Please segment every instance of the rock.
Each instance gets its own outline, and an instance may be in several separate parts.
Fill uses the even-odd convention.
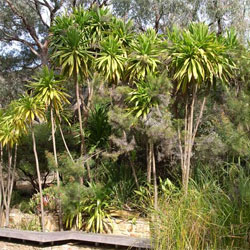
[[[145,238],[150,238],[150,230],[149,221],[142,219],[126,219],[126,220],[118,218],[112,218],[110,219],[106,219],[105,222],[109,229],[109,234],[131,236]],[[40,220],[38,216],[34,214],[26,214],[17,209],[12,209],[10,213],[10,228],[13,228],[25,230],[31,230],[36,231],[40,230]],[[48,213],[45,217],[45,231],[48,232],[59,231],[59,225],[57,216]],[[2,225],[4,223],[4,219],[2,219]]]

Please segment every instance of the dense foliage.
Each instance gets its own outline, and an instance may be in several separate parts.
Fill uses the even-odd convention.
[[[132,20],[121,19],[111,14],[108,8],[89,4],[66,11],[51,19],[48,53],[43,64],[27,82],[22,96],[4,107],[0,113],[0,213],[5,215],[5,227],[9,224],[8,218],[11,207],[18,206],[21,199],[16,181],[30,181],[31,189],[19,206],[20,210],[41,214],[41,230],[44,230],[44,213],[49,212],[58,214],[61,229],[74,228],[94,232],[112,232],[108,221],[125,209],[131,218],[138,216],[148,217],[152,224],[152,236],[155,249],[220,249],[246,247],[250,228],[249,210],[250,206],[249,180],[250,162],[250,119],[249,44],[233,30],[222,30],[220,25],[215,29],[199,22],[182,23],[182,27],[172,26],[166,21],[167,15],[164,11],[157,27],[148,27],[147,22],[133,24]],[[115,12],[119,15],[117,7],[126,3],[118,0],[113,6]],[[163,19],[170,26],[163,30]],[[127,1],[131,6],[137,1]],[[55,5],[56,12],[62,7]],[[146,15],[145,9],[140,15]]]

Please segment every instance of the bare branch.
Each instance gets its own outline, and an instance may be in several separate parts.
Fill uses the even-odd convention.
[[[49,26],[44,20],[42,16],[40,11],[38,2],[36,1],[34,2],[36,9],[36,11],[39,16],[41,20],[45,27],[46,26],[49,30],[50,27]]]
[[[47,0],[43,0],[44,2],[44,6],[45,6],[50,10],[48,11],[52,12],[53,8],[48,2]],[[36,1],[37,0],[35,0],[35,1]]]
[[[60,3],[54,5],[56,6],[50,10],[50,24],[52,24],[53,20],[54,20],[56,12],[60,9],[65,1],[66,0],[61,0]]]
[[[12,36],[3,31],[2,31],[6,37],[3,39],[6,41],[16,41],[22,43],[27,46],[29,47],[33,54],[39,57],[40,57],[40,54],[36,51],[34,47],[37,44],[31,43],[29,42],[16,36]]]

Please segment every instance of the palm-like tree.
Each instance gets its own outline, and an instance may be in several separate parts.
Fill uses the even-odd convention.
[[[157,72],[157,67],[160,63],[159,57],[161,52],[159,48],[159,39],[156,33],[152,30],[148,30],[147,32],[142,34],[138,35],[137,39],[133,40],[131,43],[131,52],[128,57],[128,65],[126,71],[127,78],[131,82],[134,80],[144,80],[147,75],[152,74]]]
[[[30,87],[34,90],[34,94],[38,100],[45,104],[46,107],[50,109],[51,129],[52,134],[53,150],[54,154],[55,164],[57,168],[56,171],[57,183],[58,189],[60,186],[60,180],[58,168],[58,164],[56,144],[55,133],[55,120],[57,116],[60,120],[60,113],[63,109],[63,104],[69,103],[68,99],[69,95],[65,91],[65,90],[62,86],[62,79],[56,79],[53,70],[50,70],[46,65],[42,70],[33,80],[30,84]],[[59,202],[59,219],[60,229],[62,229],[62,217],[60,201]]]
[[[181,142],[181,135],[180,130],[178,130],[179,138],[179,145],[181,156],[182,176],[183,186],[186,193],[187,193],[190,170],[190,163],[194,141],[198,127],[202,117],[206,99],[204,96],[200,109],[200,112],[194,125],[194,110],[198,95],[198,91],[205,88],[208,88],[217,82],[226,83],[228,82],[234,68],[234,64],[230,58],[227,48],[216,35],[215,33],[209,31],[208,27],[204,24],[191,24],[187,30],[182,31],[182,32],[176,29],[171,33],[169,33],[169,45],[168,50],[170,62],[170,71],[174,73],[172,76],[176,84],[175,88],[177,93],[181,92],[185,99],[185,107],[184,146]]]
[[[133,22],[130,20],[127,22],[126,23],[122,20],[121,19],[113,18],[111,25],[112,29],[112,32],[113,36],[118,38],[122,46],[122,47],[127,48],[129,47],[135,35],[133,29]]]
[[[90,39],[92,44],[97,43],[100,41],[107,35],[108,31],[110,31],[112,15],[109,10],[108,8],[99,8],[98,6],[94,6],[90,11],[91,18],[90,25]]]
[[[152,109],[158,107],[160,100],[158,96],[161,82],[162,81],[155,76],[149,75],[146,80],[142,81],[136,82],[136,89],[132,90],[128,95],[126,100],[129,107],[127,111],[143,121],[144,123],[147,119],[148,115]],[[154,149],[154,141],[148,137],[147,142],[147,180],[149,184],[151,181],[151,171],[153,175],[154,187],[154,206],[156,210],[158,206],[158,191],[157,184],[156,165]],[[135,172],[134,168],[132,172]]]
[[[79,29],[75,26],[71,26],[65,33],[58,33],[58,36],[52,40],[51,46],[54,51],[53,57],[55,61],[61,68],[62,74],[68,77],[68,78],[73,77],[75,86],[77,102],[78,114],[80,128],[81,144],[81,153],[83,154],[85,150],[83,128],[81,110],[81,105],[79,93],[79,83],[78,79],[79,77],[83,78],[87,78],[89,75],[89,70],[91,62],[91,56],[88,50],[88,45],[87,47],[88,41],[84,38],[86,38],[84,31]],[[52,30],[57,30],[57,27],[54,26]],[[56,43],[52,42],[56,40]],[[53,25],[57,25],[56,23]]]
[[[12,195],[13,187],[15,176],[16,165],[17,155],[17,145],[22,132],[16,115],[11,108],[9,108],[5,113],[1,113],[0,118],[0,149],[1,153],[0,160],[0,204],[1,208],[5,207],[5,219],[6,217],[5,226],[9,226],[9,218],[10,206]],[[7,172],[7,180],[4,180],[3,171],[3,150],[5,146],[8,155]],[[13,103],[9,106],[13,107]],[[13,150],[14,152],[14,158],[13,155]]]
[[[43,198],[41,180],[41,179],[38,156],[36,148],[36,142],[34,128],[34,122],[35,118],[43,120],[45,119],[45,104],[38,99],[28,95],[24,95],[17,101],[15,106],[14,109],[16,113],[18,118],[22,123],[23,130],[26,130],[26,128],[29,128],[31,132],[32,136],[33,146],[33,150],[35,158],[36,164],[36,168],[38,179],[40,197],[41,215],[41,219],[42,231],[44,231],[44,215]]]
[[[129,112],[134,114],[137,118],[142,117],[144,118],[142,119],[146,119],[148,114],[149,113],[151,108],[158,106],[159,102],[159,100],[158,96],[154,94],[154,90],[155,86],[150,81],[146,80],[146,81],[135,82],[136,87],[136,89],[132,90],[129,94],[127,101],[130,107]]]
[[[102,72],[107,80],[111,83],[116,84],[121,80],[124,70],[126,59],[126,55],[125,50],[121,47],[121,43],[119,41],[118,37],[114,37],[110,35],[108,37],[101,42],[100,48],[100,52],[98,58],[96,59],[96,63],[98,71]]]

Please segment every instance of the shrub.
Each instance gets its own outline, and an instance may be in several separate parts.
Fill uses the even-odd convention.
[[[56,212],[57,210],[56,203],[57,191],[55,187],[48,187],[43,190],[43,198],[44,210],[50,212]],[[29,204],[30,208],[33,213],[40,213],[40,195],[39,193],[35,193],[30,200]]]
[[[75,226],[78,229],[83,229],[89,232],[89,231],[99,233],[101,233],[110,229],[106,220],[110,218],[109,214],[109,210],[111,209],[110,203],[110,199],[108,195],[109,190],[102,186],[93,184],[89,184],[89,188],[76,183],[72,184],[64,187],[63,197],[62,202],[64,214],[64,221],[66,228],[71,228]]]

